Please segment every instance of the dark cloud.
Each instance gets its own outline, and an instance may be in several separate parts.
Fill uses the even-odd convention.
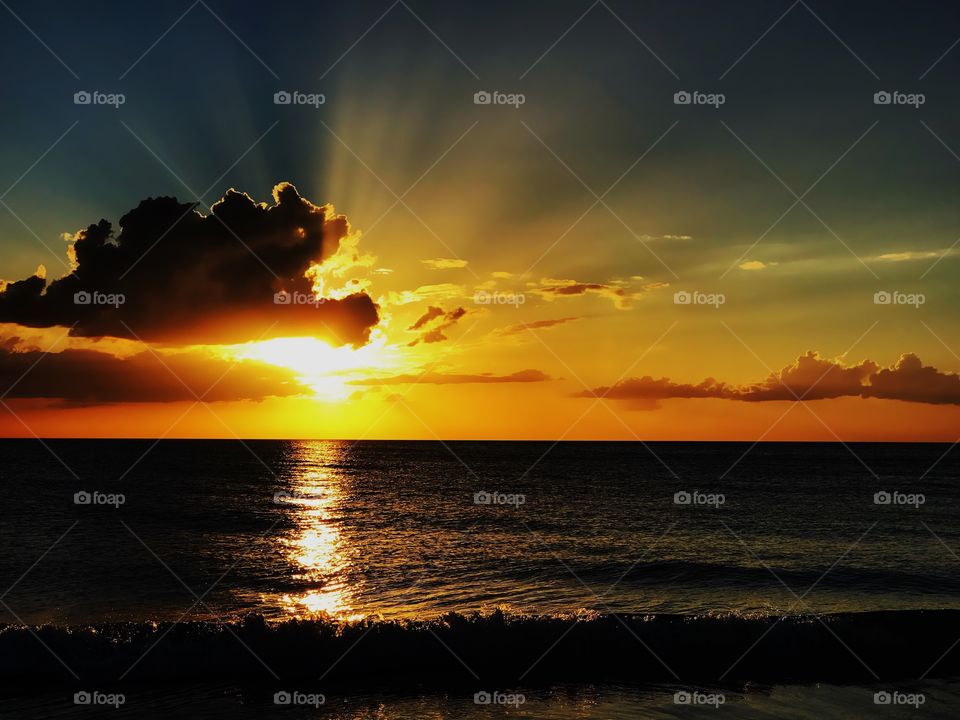
[[[427,311],[412,325],[407,329],[412,330],[424,330],[418,338],[408,343],[408,346],[416,346],[419,342],[430,343],[440,342],[448,339],[444,332],[458,322],[467,312],[462,306],[445,313],[441,308],[430,306]]]
[[[436,318],[444,314],[442,308],[434,306],[428,306],[428,310],[409,327],[408,330],[418,330],[426,324]]]
[[[436,372],[428,372],[422,375],[407,374],[382,378],[374,378],[349,381],[353,385],[376,386],[410,384],[433,384],[437,385],[456,384],[503,383],[528,383],[549,381],[553,379],[541,371],[533,369],[527,369],[507,375],[495,375],[490,373],[472,374],[451,374]]]
[[[580,319],[577,317],[563,317],[563,318],[539,320],[527,323],[520,323],[504,327],[497,330],[496,334],[505,336],[525,333],[529,330],[545,329]]]
[[[93,350],[72,349],[47,353],[37,350],[15,351],[16,341],[6,341],[0,349],[0,387],[9,389],[6,399],[50,399],[68,405],[107,404],[111,403],[195,401],[199,397],[208,402],[243,400],[260,400],[272,396],[288,396],[309,393],[309,389],[299,384],[290,370],[254,361],[233,362],[196,351],[168,353],[159,357],[148,351],[124,358]]]
[[[931,366],[923,366],[921,360],[914,353],[903,354],[894,367],[881,369],[871,375],[870,386],[865,394],[871,397],[901,400],[933,404],[960,404],[960,376],[953,373],[944,373]]]
[[[614,385],[577,393],[578,397],[602,397],[629,402],[639,409],[656,407],[656,401],[673,398],[716,398],[748,402],[812,400],[846,397],[867,397],[933,404],[960,404],[960,375],[940,371],[933,366],[924,366],[916,354],[903,354],[893,367],[883,368],[869,359],[853,365],[823,358],[816,352],[810,351],[798,358],[796,362],[771,375],[762,382],[738,386],[708,378],[698,385],[677,383],[665,377],[657,379],[647,376],[622,380]]]
[[[550,286],[542,288],[541,292],[549,294],[564,295],[580,295],[592,290],[597,291],[611,289],[610,286],[597,283],[575,283],[566,285]],[[623,291],[619,288],[612,289],[616,295],[623,295]]]
[[[725,384],[709,378],[698,385],[677,383],[665,377],[656,379],[651,376],[645,376],[638,378],[630,378],[619,382],[612,386],[602,386],[589,391],[583,391],[577,394],[578,397],[602,397],[621,400],[637,399],[642,400],[656,400],[674,398],[730,397],[731,389]]]
[[[275,304],[274,293],[284,290],[296,300],[310,296],[312,282],[303,276],[308,267],[332,256],[350,232],[348,220],[328,205],[318,206],[301,197],[290,183],[275,186],[272,205],[256,202],[244,193],[230,189],[205,217],[193,205],[168,197],[148,198],[120,219],[118,234],[105,219],[78,232],[70,251],[76,271],[50,283],[38,276],[7,284],[0,294],[0,321],[32,327],[73,326],[72,335],[130,337],[169,343],[225,343],[251,341],[263,337],[312,335],[324,337],[338,343],[363,344],[379,320],[378,306],[363,291],[313,304]],[[124,304],[75,304],[76,293],[123,295]]]
[[[852,366],[844,366],[840,362],[823,358],[816,352],[808,351],[794,363],[771,375],[764,382],[732,389],[732,398],[747,401],[788,400],[798,399],[812,400],[861,395],[865,383],[880,366],[868,360]]]

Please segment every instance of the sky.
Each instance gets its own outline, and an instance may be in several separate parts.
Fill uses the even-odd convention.
[[[955,441],[960,437],[960,332],[955,311],[960,244],[958,98],[960,11],[941,2],[513,2],[252,3],[206,0],[141,4],[7,1],[0,11],[0,43],[18,70],[1,81],[7,109],[0,124],[0,435],[16,437],[151,437],[686,440]]]

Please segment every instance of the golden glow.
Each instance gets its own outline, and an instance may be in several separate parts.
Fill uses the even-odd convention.
[[[317,298],[342,299],[352,294],[369,290],[371,284],[369,278],[361,277],[375,265],[376,257],[368,253],[362,252],[358,247],[361,235],[358,231],[350,231],[345,237],[341,237],[336,252],[326,258],[320,263],[314,263],[304,272],[304,277],[311,281],[313,293]],[[330,206],[330,213],[335,211]]]
[[[329,401],[339,401],[347,399],[357,388],[346,383],[350,380],[366,377],[373,372],[398,369],[400,361],[396,348],[387,345],[386,338],[382,332],[374,331],[370,343],[360,348],[348,346],[334,347],[323,341],[315,338],[280,338],[229,347],[226,352],[227,356],[237,360],[257,360],[293,370],[302,382],[310,387],[318,398]]]
[[[285,556],[294,568],[293,578],[323,587],[298,594],[285,594],[279,598],[286,613],[299,617],[321,614],[344,620],[362,619],[362,614],[351,612],[351,592],[344,578],[349,565],[346,558],[344,545],[335,516],[337,507],[341,501],[339,479],[323,471],[308,471],[301,475],[291,489],[278,495],[277,499],[294,517],[297,528],[292,534],[279,540]],[[303,444],[303,462],[311,464],[325,457],[325,446]]]

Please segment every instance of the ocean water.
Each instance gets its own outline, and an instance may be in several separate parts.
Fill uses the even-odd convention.
[[[829,716],[955,716],[959,707],[960,633],[960,456],[939,444],[548,443],[540,442],[20,441],[0,441],[0,706],[13,716],[44,717],[102,712],[98,704],[124,697],[115,713],[139,717],[185,712],[194,717],[520,717]],[[77,693],[89,693],[91,705],[74,704]]]

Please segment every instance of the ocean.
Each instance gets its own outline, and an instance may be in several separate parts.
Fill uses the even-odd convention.
[[[114,716],[118,717],[579,718],[688,717],[915,717],[954,717],[960,710],[960,492],[956,484],[960,453],[940,444],[282,441],[0,440],[0,717]]]

